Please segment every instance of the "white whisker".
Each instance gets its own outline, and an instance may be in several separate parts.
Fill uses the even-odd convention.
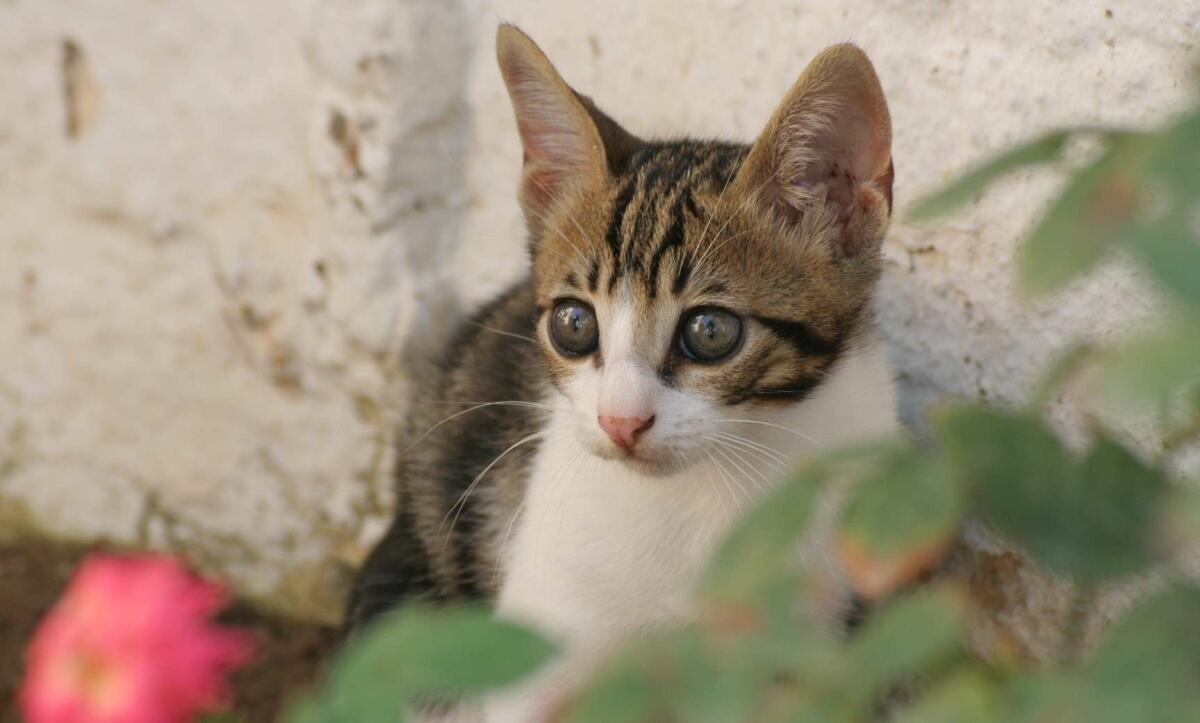
[[[450,528],[443,540],[443,547],[453,535],[454,528],[469,496],[484,477],[495,465],[509,453],[522,445],[545,436],[549,430],[544,430],[529,435],[516,442],[502,452],[480,472],[452,507],[448,510],[439,527],[437,533],[440,537],[442,528],[451,512],[455,512]]]
[[[773,448],[759,443],[739,435],[722,432],[716,432],[712,434],[718,438],[738,445],[757,453],[781,472],[786,472],[792,462],[784,454]]]
[[[824,446],[824,443],[812,437],[797,430],[781,425],[761,420],[739,419],[730,418],[728,419],[717,419],[712,421],[724,423],[738,423],[759,424],[778,429],[792,434],[796,436],[819,446]]]
[[[477,327],[490,332],[500,335],[527,341],[536,345],[538,342],[535,338],[520,334],[497,329],[481,324],[470,319],[466,319],[467,322]]]
[[[471,408],[457,412],[445,418],[433,425],[397,454],[402,457],[410,451],[430,434],[443,425],[461,416],[483,408],[495,406],[514,406],[531,407],[553,411],[560,409],[549,405],[525,401],[511,400],[502,400],[486,402],[467,402],[432,400],[411,400],[415,403],[444,404],[474,404]]]
[[[769,174],[768,177],[761,183],[749,194],[745,198],[735,211],[714,234],[713,238],[705,249],[701,257],[695,264],[696,269],[701,269],[704,261],[710,256],[716,240],[738,214],[745,209],[750,202],[756,199],[757,194],[771,179]]]
[[[709,439],[717,444],[716,451],[719,454],[732,464],[737,471],[741,473],[745,482],[753,486],[755,492],[761,492],[763,489],[763,485],[768,484],[764,477],[760,482],[752,478],[751,472],[756,473],[761,479],[761,473],[757,473],[756,469],[749,465],[744,465],[740,458],[736,458],[731,454],[733,449],[731,445],[727,445],[719,440]],[[754,497],[748,494],[748,499],[752,502]]]
[[[736,486],[748,503],[752,503],[753,499],[749,492],[742,483],[738,480],[737,475],[733,474],[733,471],[726,469],[724,465],[714,457],[714,459],[717,463],[718,467],[726,477],[730,484]],[[733,462],[718,446],[712,450],[719,454],[728,461]]]
[[[707,249],[704,245],[706,240],[708,231],[711,225],[713,219],[719,210],[723,199],[728,188],[739,165],[732,165],[727,174],[722,189],[714,206],[702,231],[700,239],[697,244],[698,248]],[[694,265],[698,268],[699,264]]]
[[[526,207],[526,212],[530,213],[540,220],[544,226],[552,230],[576,251],[580,260],[587,266],[588,256],[568,237],[559,229],[548,222],[549,220],[546,216],[537,213]],[[573,215],[568,213],[568,218],[580,233],[583,239],[587,239],[588,235],[584,231]],[[549,193],[547,188],[531,176],[529,178],[543,190]]]
[[[515,524],[528,504],[528,495],[525,495],[522,500],[507,526],[506,531],[498,548],[493,573],[493,583],[499,577],[500,571],[503,561],[503,555],[513,530]]]
[[[707,470],[709,479],[716,486],[716,478],[711,474],[714,468],[720,472],[721,476],[721,480],[724,484],[725,489],[729,492],[731,500],[731,506],[736,507],[737,503],[737,499],[729,482],[728,477],[719,462],[709,450],[704,450],[711,463],[711,467]],[[719,485],[714,488],[720,490]]]

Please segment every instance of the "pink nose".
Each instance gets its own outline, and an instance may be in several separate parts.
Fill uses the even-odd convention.
[[[615,443],[626,449],[632,448],[640,435],[651,427],[655,420],[654,414],[647,418],[629,417],[619,417],[600,415],[597,420],[601,427]]]

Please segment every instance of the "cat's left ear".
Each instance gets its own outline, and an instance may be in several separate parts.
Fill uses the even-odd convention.
[[[535,229],[554,203],[573,188],[602,180],[612,168],[622,163],[639,141],[602,112],[587,98],[574,91],[562,78],[539,47],[526,35],[514,26],[502,24],[497,33],[497,59],[512,103],[524,149],[524,166],[520,200],[526,211],[530,227]]]
[[[852,44],[842,44],[825,49],[810,63],[775,112],[749,154],[734,184],[741,193],[759,199],[793,225],[809,218],[815,228],[829,229],[833,250],[840,256],[851,257],[876,248],[887,228],[892,202],[891,122],[889,112],[878,77],[864,52]]]

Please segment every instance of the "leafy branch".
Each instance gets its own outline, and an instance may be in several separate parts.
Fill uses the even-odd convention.
[[[638,641],[620,653],[561,711],[564,721],[867,721],[894,715],[905,721],[1200,721],[1200,589],[1171,569],[1177,552],[1200,541],[1200,490],[1179,482],[1165,457],[1146,459],[1100,427],[1086,450],[1069,451],[1042,419],[1043,405],[1084,365],[1098,368],[1098,393],[1121,404],[1165,410],[1167,453],[1200,435],[1200,106],[1155,129],[1136,133],[1100,128],[1077,128],[1049,133],[995,157],[916,205],[912,217],[924,220],[962,208],[1018,169],[1059,162],[1074,138],[1099,138],[1101,149],[1067,180],[1060,194],[1022,244],[1018,272],[1024,294],[1035,297],[1056,293],[1121,249],[1161,287],[1165,301],[1161,320],[1125,344],[1074,344],[1048,371],[1029,408],[1008,410],[961,404],[937,415],[931,448],[894,439],[815,460],[767,496],[728,537],[698,585],[698,620]],[[536,635],[477,611],[399,611],[346,651],[317,695],[297,708],[293,722],[399,720],[425,695],[468,695],[509,684],[552,657],[554,648]],[[984,522],[1039,567],[1076,583],[1082,603],[1064,633],[1064,657],[1043,667],[980,660],[966,653],[971,620],[982,614],[967,591],[953,581],[920,583],[969,520]],[[822,594],[822,581],[795,568],[793,552],[812,515],[818,489],[836,477],[855,481],[833,545],[855,587],[879,608],[847,641],[800,613]],[[1162,589],[1110,627],[1090,651],[1082,649],[1095,591],[1154,572],[1166,582]]]

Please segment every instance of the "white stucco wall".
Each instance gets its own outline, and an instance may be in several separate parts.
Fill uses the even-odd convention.
[[[515,21],[536,38],[570,81],[637,133],[752,137],[810,57],[826,44],[853,39],[872,55],[889,98],[895,129],[896,195],[900,208],[979,157],[1047,127],[1085,123],[1138,125],[1179,107],[1188,92],[1187,70],[1200,52],[1200,4],[1196,0],[987,2],[886,0],[850,2],[715,0],[609,0],[604,3],[454,0],[211,0],[198,4],[149,0],[0,0],[0,529],[184,550],[258,594],[299,613],[328,617],[336,608],[336,590],[381,527],[388,503],[389,428],[407,354],[435,342],[452,312],[476,304],[521,272],[524,265],[522,230],[513,194],[521,153],[491,47],[497,21]],[[1052,172],[1025,173],[963,214],[929,229],[894,223],[880,308],[904,386],[905,416],[916,421],[925,402],[947,394],[1019,401],[1050,354],[1075,334],[1118,335],[1149,308],[1134,274],[1110,270],[1040,308],[1022,307],[1010,294],[1014,243],[1056,185]]]

